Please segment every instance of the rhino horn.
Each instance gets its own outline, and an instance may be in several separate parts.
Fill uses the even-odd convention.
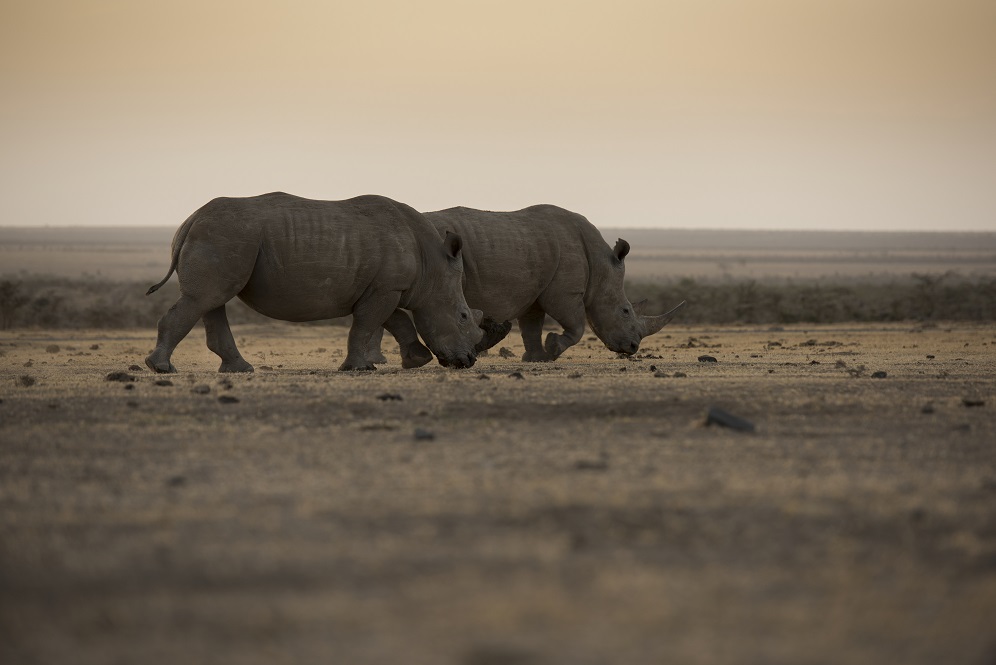
[[[640,316],[644,329],[643,336],[646,337],[655,334],[674,318],[675,314],[686,304],[686,300],[682,302],[664,314],[656,316]]]

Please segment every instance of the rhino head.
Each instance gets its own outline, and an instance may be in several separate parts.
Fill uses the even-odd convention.
[[[624,239],[618,239],[609,256],[592,256],[591,271],[591,281],[585,297],[585,306],[588,322],[595,334],[609,350],[630,355],[636,353],[643,338],[655,334],[668,323],[685,303],[683,302],[665,314],[654,316],[644,315],[639,306],[634,306],[626,297],[624,289],[625,267],[624,260],[631,247]]]
[[[470,367],[477,361],[475,347],[481,340],[484,334],[479,326],[483,317],[482,310],[473,310],[467,305],[463,291],[463,273],[462,240],[458,234],[447,232],[440,251],[434,252],[432,247],[427,248],[425,260],[427,264],[424,274],[423,296],[418,306],[413,306],[412,311],[415,327],[431,351],[443,366]]]

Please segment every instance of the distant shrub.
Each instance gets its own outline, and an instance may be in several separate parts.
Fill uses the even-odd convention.
[[[996,277],[966,277],[951,272],[943,274],[914,274],[904,277],[806,280],[790,279],[682,279],[627,283],[627,293],[632,301],[647,299],[649,311],[662,312],[685,299],[688,303],[676,320],[692,324],[748,324],[879,322],[911,320],[996,321]],[[149,285],[144,282],[118,282],[96,278],[74,279],[24,275],[19,281],[0,280],[0,328],[155,328],[157,321],[179,297],[178,285],[172,280],[151,296],[144,295]],[[231,324],[259,323],[271,320],[235,299],[226,305]],[[348,317],[302,325],[346,325]]]

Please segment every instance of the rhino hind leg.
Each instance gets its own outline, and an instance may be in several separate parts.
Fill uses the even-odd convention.
[[[165,313],[158,323],[157,343],[155,349],[145,358],[145,363],[150,370],[159,373],[175,373],[177,370],[170,360],[173,351],[179,343],[190,331],[203,314],[202,309],[194,299],[186,295],[181,295],[177,302]]]
[[[553,360],[545,350],[543,346],[542,332],[546,314],[542,309],[535,305],[522,316],[518,320],[520,331],[526,352],[522,355],[522,362],[548,362]]]
[[[576,300],[570,299],[563,301],[557,299],[549,303],[541,302],[541,307],[555,320],[563,327],[563,334],[550,332],[546,337],[543,347],[543,352],[549,360],[557,360],[566,350],[580,341],[585,329],[585,314],[583,302],[579,296]]]
[[[203,317],[208,348],[223,360],[218,371],[224,373],[245,373],[254,371],[253,366],[244,359],[239,352],[231,332],[224,305],[205,313]]]

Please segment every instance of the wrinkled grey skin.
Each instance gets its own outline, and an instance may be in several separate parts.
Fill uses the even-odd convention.
[[[424,214],[437,229],[456,232],[464,238],[464,292],[469,305],[484,311],[485,323],[517,319],[525,346],[524,361],[552,361],[581,339],[587,321],[596,335],[610,350],[627,354],[635,353],[644,337],[654,334],[669,322],[678,308],[661,316],[644,316],[635,310],[624,293],[625,257],[631,248],[622,238],[610,249],[596,228],[581,215],[550,205],[539,205],[512,212],[490,212],[460,207]],[[550,332],[543,341],[542,326],[547,313],[563,327],[563,334]]]
[[[208,348],[222,358],[219,372],[250,372],[254,369],[238,352],[225,313],[225,303],[236,296],[265,316],[290,321],[308,321],[353,315],[346,357],[339,370],[374,370],[367,353],[371,336],[385,327],[399,340],[403,355],[422,365],[432,357],[418,339],[409,317],[397,308],[411,309],[417,329],[443,366],[472,367],[476,356],[474,348],[483,336],[478,325],[482,314],[468,308],[461,287],[463,274],[462,241],[457,234],[442,236],[415,209],[381,196],[364,196],[342,201],[309,200],[278,192],[247,198],[216,198],[198,210],[181,225],[173,240],[172,261],[165,279],[148,290],[151,294],[177,272],[182,296],[159,321],[157,347],[146,359],[146,366],[157,372],[176,372],[169,357],[199,318],[204,320]]]

